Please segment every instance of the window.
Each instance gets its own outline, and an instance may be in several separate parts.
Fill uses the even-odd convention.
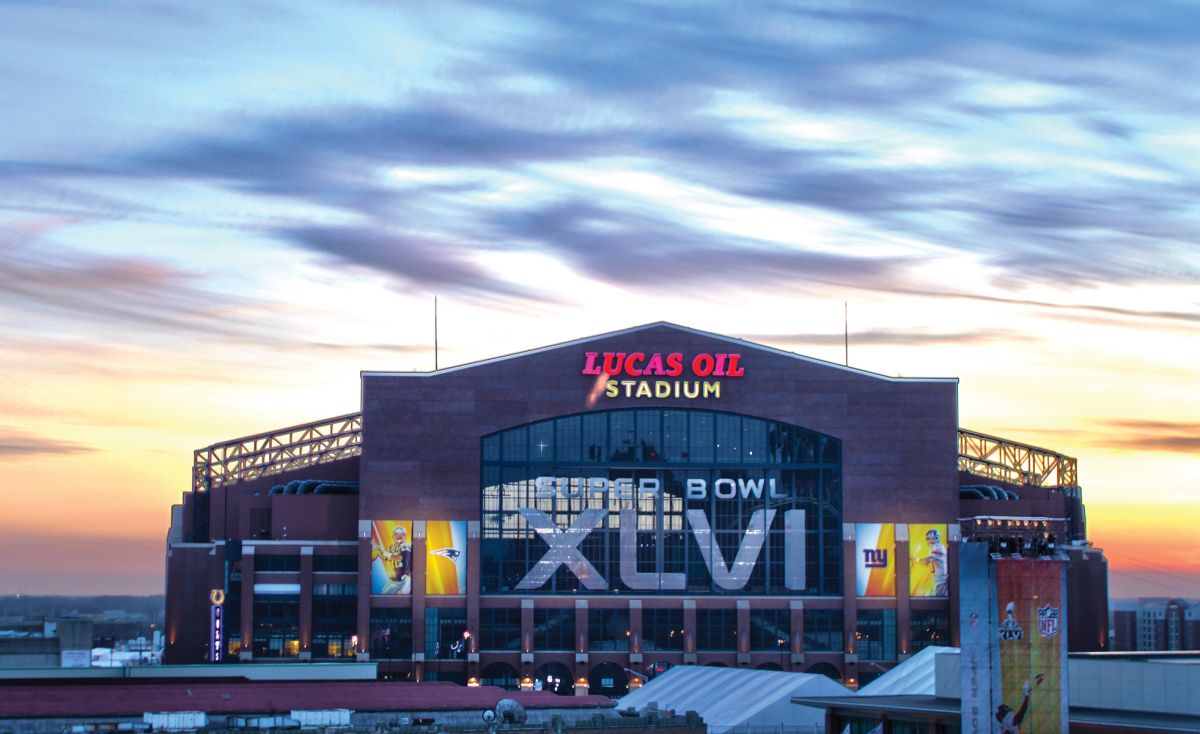
[[[629,650],[630,630],[630,617],[627,609],[589,609],[588,615],[589,625],[588,647],[589,651],[616,651],[625,652]]]
[[[696,648],[700,650],[723,651],[737,651],[737,611],[733,609],[697,609],[696,614]]]
[[[682,609],[642,609],[642,647],[644,651],[681,651],[683,647],[684,630]]]
[[[507,608],[493,609],[485,608],[480,610],[479,646],[481,650],[496,651],[508,650],[513,651],[521,651],[521,610],[517,608]]]
[[[332,572],[355,573],[358,571],[358,560],[356,555],[316,555],[313,559],[313,568],[314,572]]]
[[[791,609],[752,610],[750,614],[750,649],[756,651],[768,651],[789,652],[791,644]]]
[[[483,593],[526,594],[605,593],[836,595],[841,591],[842,555],[841,442],[803,428],[749,416],[705,410],[644,408],[603,411],[555,418],[518,426],[484,437],[481,442],[481,584]],[[549,548],[524,510],[543,513],[535,519],[564,529],[578,524],[585,510],[600,511],[602,518],[577,547],[596,572],[586,581],[561,563],[550,574],[538,575],[535,570]],[[733,580],[714,581],[718,560],[728,570],[749,536],[751,517],[767,518],[765,542],[754,548],[753,561],[735,569]],[[646,482],[662,491],[639,499],[617,490],[616,480]],[[620,537],[620,512],[635,511],[638,531],[635,548]],[[643,582],[634,588],[627,585],[620,565],[632,556]],[[547,492],[535,493],[535,479],[548,476],[561,479]],[[803,515],[804,533],[786,533],[787,521]],[[704,513],[707,529],[691,522],[696,512]],[[701,496],[688,492],[689,481],[705,488]],[[793,568],[786,559],[804,557],[804,568]],[[673,582],[682,573],[683,588]]]
[[[463,634],[466,630],[466,609],[450,609],[426,608],[425,649],[424,653],[427,659],[466,659],[466,643]]]
[[[412,618],[410,609],[372,609],[370,617],[370,654],[372,659],[383,659],[412,658]]]
[[[255,657],[296,657],[299,652],[299,595],[263,595],[253,597],[253,653]]]
[[[331,584],[333,585],[314,585],[314,594],[312,602],[312,615],[314,643],[317,635],[326,634],[337,636],[348,636],[354,634],[357,627],[357,587],[353,584]],[[326,593],[317,594],[318,586]],[[344,643],[340,647],[345,648]]]
[[[255,572],[299,572],[300,568],[300,559],[299,555],[282,555],[265,554],[256,556],[255,567]]]
[[[844,616],[842,610],[805,609],[803,613],[804,652],[843,652],[843,638]]]
[[[534,609],[534,648],[539,651],[552,650],[574,650],[574,638],[575,628],[574,621],[575,609]]]
[[[353,657],[356,653],[355,646],[356,635],[350,632],[337,633],[325,632],[315,632],[313,636],[312,649],[312,657],[319,658]]]
[[[930,646],[947,646],[951,644],[950,627],[950,617],[948,611],[924,611],[914,610],[911,617],[910,626],[911,647],[910,652],[914,653]]]
[[[859,610],[857,619],[856,642],[856,650],[859,660],[885,660],[890,661],[896,659],[896,629],[895,610]]]

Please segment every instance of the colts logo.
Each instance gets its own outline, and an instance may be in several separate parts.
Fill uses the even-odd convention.
[[[888,568],[888,549],[863,549],[864,561],[865,568]]]
[[[1047,605],[1038,608],[1037,613],[1038,617],[1039,631],[1042,636],[1048,638],[1052,638],[1059,632],[1060,624],[1060,608]]]

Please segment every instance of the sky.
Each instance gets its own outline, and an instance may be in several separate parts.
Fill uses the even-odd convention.
[[[1200,5],[1191,2],[741,3],[179,2],[0,1],[0,587],[0,593],[161,593],[169,509],[188,488],[193,450],[219,441],[359,410],[359,370],[431,370],[434,296],[438,299],[440,365],[457,364],[663,319],[842,363],[844,314],[848,313],[849,365],[888,375],[960,377],[960,426],[1077,456],[1092,540],[1107,553],[1112,596],[1200,596],[1200,54]]]

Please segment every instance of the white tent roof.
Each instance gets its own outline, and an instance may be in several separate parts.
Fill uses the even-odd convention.
[[[938,654],[945,653],[959,654],[959,647],[927,647],[859,690],[857,695],[870,696],[914,695],[936,695],[935,676],[936,667],[935,658]]]
[[[639,710],[654,704],[659,710],[673,709],[678,715],[694,710],[704,719],[710,733],[718,734],[736,726],[818,726],[817,731],[823,730],[825,711],[792,704],[790,698],[797,695],[809,697],[851,695],[849,690],[823,675],[763,670],[755,670],[686,665],[674,667],[618,701],[618,708],[632,707]]]

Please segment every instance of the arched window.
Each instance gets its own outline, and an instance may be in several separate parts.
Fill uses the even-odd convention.
[[[802,427],[747,415],[694,409],[621,409],[570,415],[514,427],[483,437],[481,451],[482,588],[484,593],[635,593],[841,595],[842,460],[840,440]]]

